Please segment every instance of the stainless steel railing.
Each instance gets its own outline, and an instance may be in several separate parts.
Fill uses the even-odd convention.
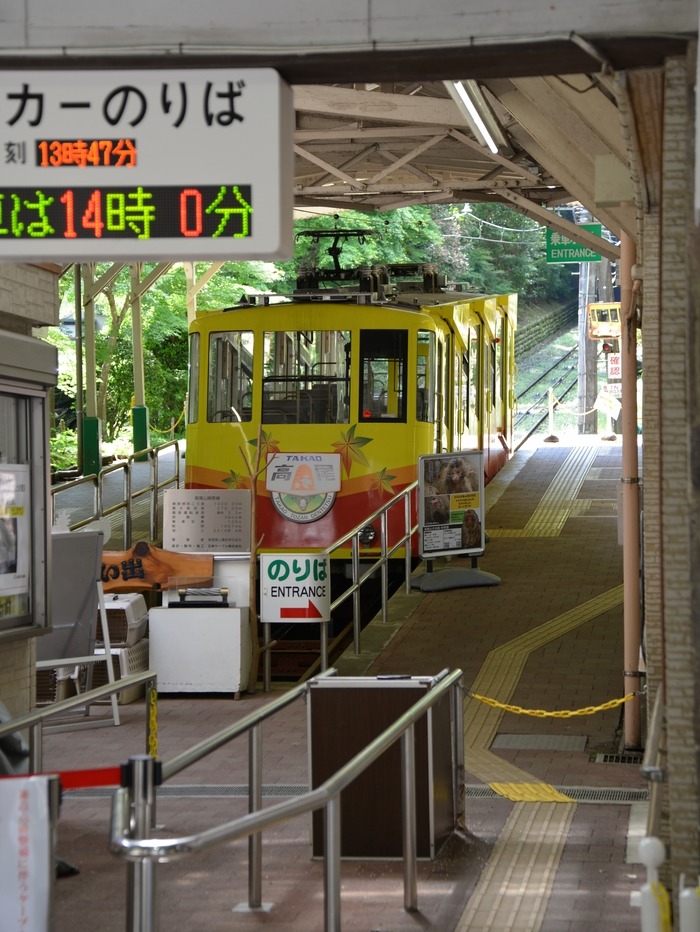
[[[28,761],[30,773],[40,772],[43,768],[43,731],[48,719],[63,718],[68,714],[83,710],[99,701],[110,697],[123,689],[143,684],[148,687],[156,687],[157,675],[152,669],[121,678],[116,681],[59,701],[45,707],[20,715],[5,723],[0,723],[0,737],[16,732],[28,731],[29,757]],[[149,748],[150,734],[150,721],[146,710],[146,734],[145,747]],[[56,729],[62,729],[64,725],[55,725]]]
[[[649,726],[644,754],[640,770],[642,776],[650,782],[650,790],[646,829],[646,835],[656,837],[660,835],[663,798],[663,785],[666,780],[666,745],[664,688],[661,683],[657,690]]]
[[[418,525],[411,522],[411,495],[418,485],[418,481],[414,481],[390,500],[364,519],[357,525],[323,551],[319,551],[321,556],[329,556],[350,543],[352,579],[350,586],[330,604],[330,615],[349,598],[353,599],[353,641],[355,654],[359,654],[361,649],[361,585],[380,570],[381,575],[381,616],[383,621],[387,622],[389,597],[388,584],[388,562],[401,547],[405,548],[404,561],[404,581],[406,594],[410,593],[411,559],[411,539],[418,529]],[[378,520],[380,524],[380,554],[375,557],[360,554],[360,534],[363,529]],[[388,517],[390,510],[403,506],[404,518],[404,531],[392,545],[388,543]],[[320,654],[321,652],[321,671],[328,669],[328,629],[326,623],[321,623]],[[264,690],[269,692],[271,680],[271,661],[270,650],[265,649],[263,659],[263,676]],[[267,649],[271,643],[271,626],[263,622],[263,644]]]
[[[156,541],[160,539],[162,528],[160,495],[167,487],[181,488],[180,441],[174,440],[133,454],[102,469],[99,474],[86,476],[51,487],[52,525],[60,509],[61,500],[82,486],[90,486],[93,491],[92,510],[76,509],[81,516],[68,524],[70,530],[76,530],[100,518],[120,514],[123,549],[129,549],[134,543],[135,531],[134,513],[137,507],[146,504],[149,540]],[[162,476],[161,456],[168,450],[172,450],[173,469],[167,476]],[[135,473],[146,460],[148,477],[146,482],[135,481]],[[117,474],[121,474],[121,488],[117,490],[119,482],[112,478]]]
[[[404,906],[407,911],[417,910],[415,751],[414,726],[445,694],[450,693],[453,722],[453,771],[457,772],[463,760],[462,670],[444,671],[435,678],[429,691],[353,758],[322,784],[303,795],[262,809],[262,754],[261,723],[285,705],[305,695],[313,681],[298,686],[236,724],[222,731],[162,766],[163,780],[168,778],[244,732],[249,732],[249,814],[195,834],[178,837],[155,837],[149,834],[154,823],[157,767],[153,757],[146,754],[129,760],[130,785],[117,790],[113,798],[109,845],[114,854],[127,860],[129,868],[127,932],[158,932],[157,864],[181,859],[192,853],[245,837],[249,838],[249,907],[261,906],[262,830],[321,808],[325,810],[324,859],[324,919],[326,932],[340,932],[340,866],[341,846],[340,793],[393,744],[401,739],[401,767]]]

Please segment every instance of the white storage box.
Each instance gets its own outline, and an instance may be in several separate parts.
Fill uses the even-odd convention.
[[[138,593],[105,596],[105,605],[110,642],[110,647],[121,646],[131,646],[135,644],[146,635],[148,620],[148,609],[143,595]],[[98,611],[96,640],[98,644],[103,644],[104,640],[100,615]]]
[[[149,642],[148,638],[143,638],[134,646],[111,648],[115,679],[118,679],[148,670],[149,656]],[[145,684],[127,687],[117,693],[117,700],[119,704],[127,704],[145,696]],[[105,662],[93,664],[93,688],[103,685],[108,684],[107,666]],[[105,654],[104,649],[95,649],[95,655]],[[108,697],[104,702],[110,702]]]
[[[156,607],[150,610],[149,621],[150,667],[157,675],[158,692],[238,692],[247,688],[251,657],[251,646],[247,608],[190,608]]]

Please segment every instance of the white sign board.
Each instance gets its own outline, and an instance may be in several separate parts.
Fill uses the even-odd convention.
[[[621,364],[621,353],[609,353],[607,356],[607,375],[609,380],[613,381],[615,380],[619,381],[622,377]]]
[[[163,549],[184,552],[250,552],[251,514],[251,500],[250,491],[245,489],[199,489],[179,490],[170,489],[164,491]]]
[[[294,622],[317,622],[330,620],[330,561],[328,556],[311,553],[276,553],[260,555],[261,617],[262,623]]]
[[[49,872],[55,870],[49,813],[48,777],[34,776],[0,780],[0,902],[2,906],[2,929],[26,932],[45,932],[49,927],[51,886]]]
[[[132,260],[289,258],[293,250],[293,103],[291,90],[273,69],[180,69],[174,70],[0,70],[0,150],[2,161],[0,184],[0,254],[4,260]]]
[[[425,559],[443,555],[475,554],[482,553],[485,547],[483,452],[462,451],[453,453],[424,456],[419,458],[419,496],[420,556]]]

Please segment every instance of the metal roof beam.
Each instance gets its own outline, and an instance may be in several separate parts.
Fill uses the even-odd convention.
[[[561,233],[567,237],[589,248],[595,252],[613,261],[619,261],[621,249],[603,238],[594,235],[580,226],[561,217],[553,211],[540,206],[510,190],[506,191],[499,189],[497,194],[510,202],[521,212],[528,216]]]

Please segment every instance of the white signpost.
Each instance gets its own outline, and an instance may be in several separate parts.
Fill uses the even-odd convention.
[[[330,561],[327,555],[310,553],[274,553],[260,555],[261,588],[261,619],[263,623],[289,623],[330,621]]]
[[[182,69],[31,70],[7,69],[0,71],[0,150],[4,154],[0,187],[0,256],[8,261],[124,259],[133,260],[289,258],[293,250],[293,104],[291,88],[270,68]]]

